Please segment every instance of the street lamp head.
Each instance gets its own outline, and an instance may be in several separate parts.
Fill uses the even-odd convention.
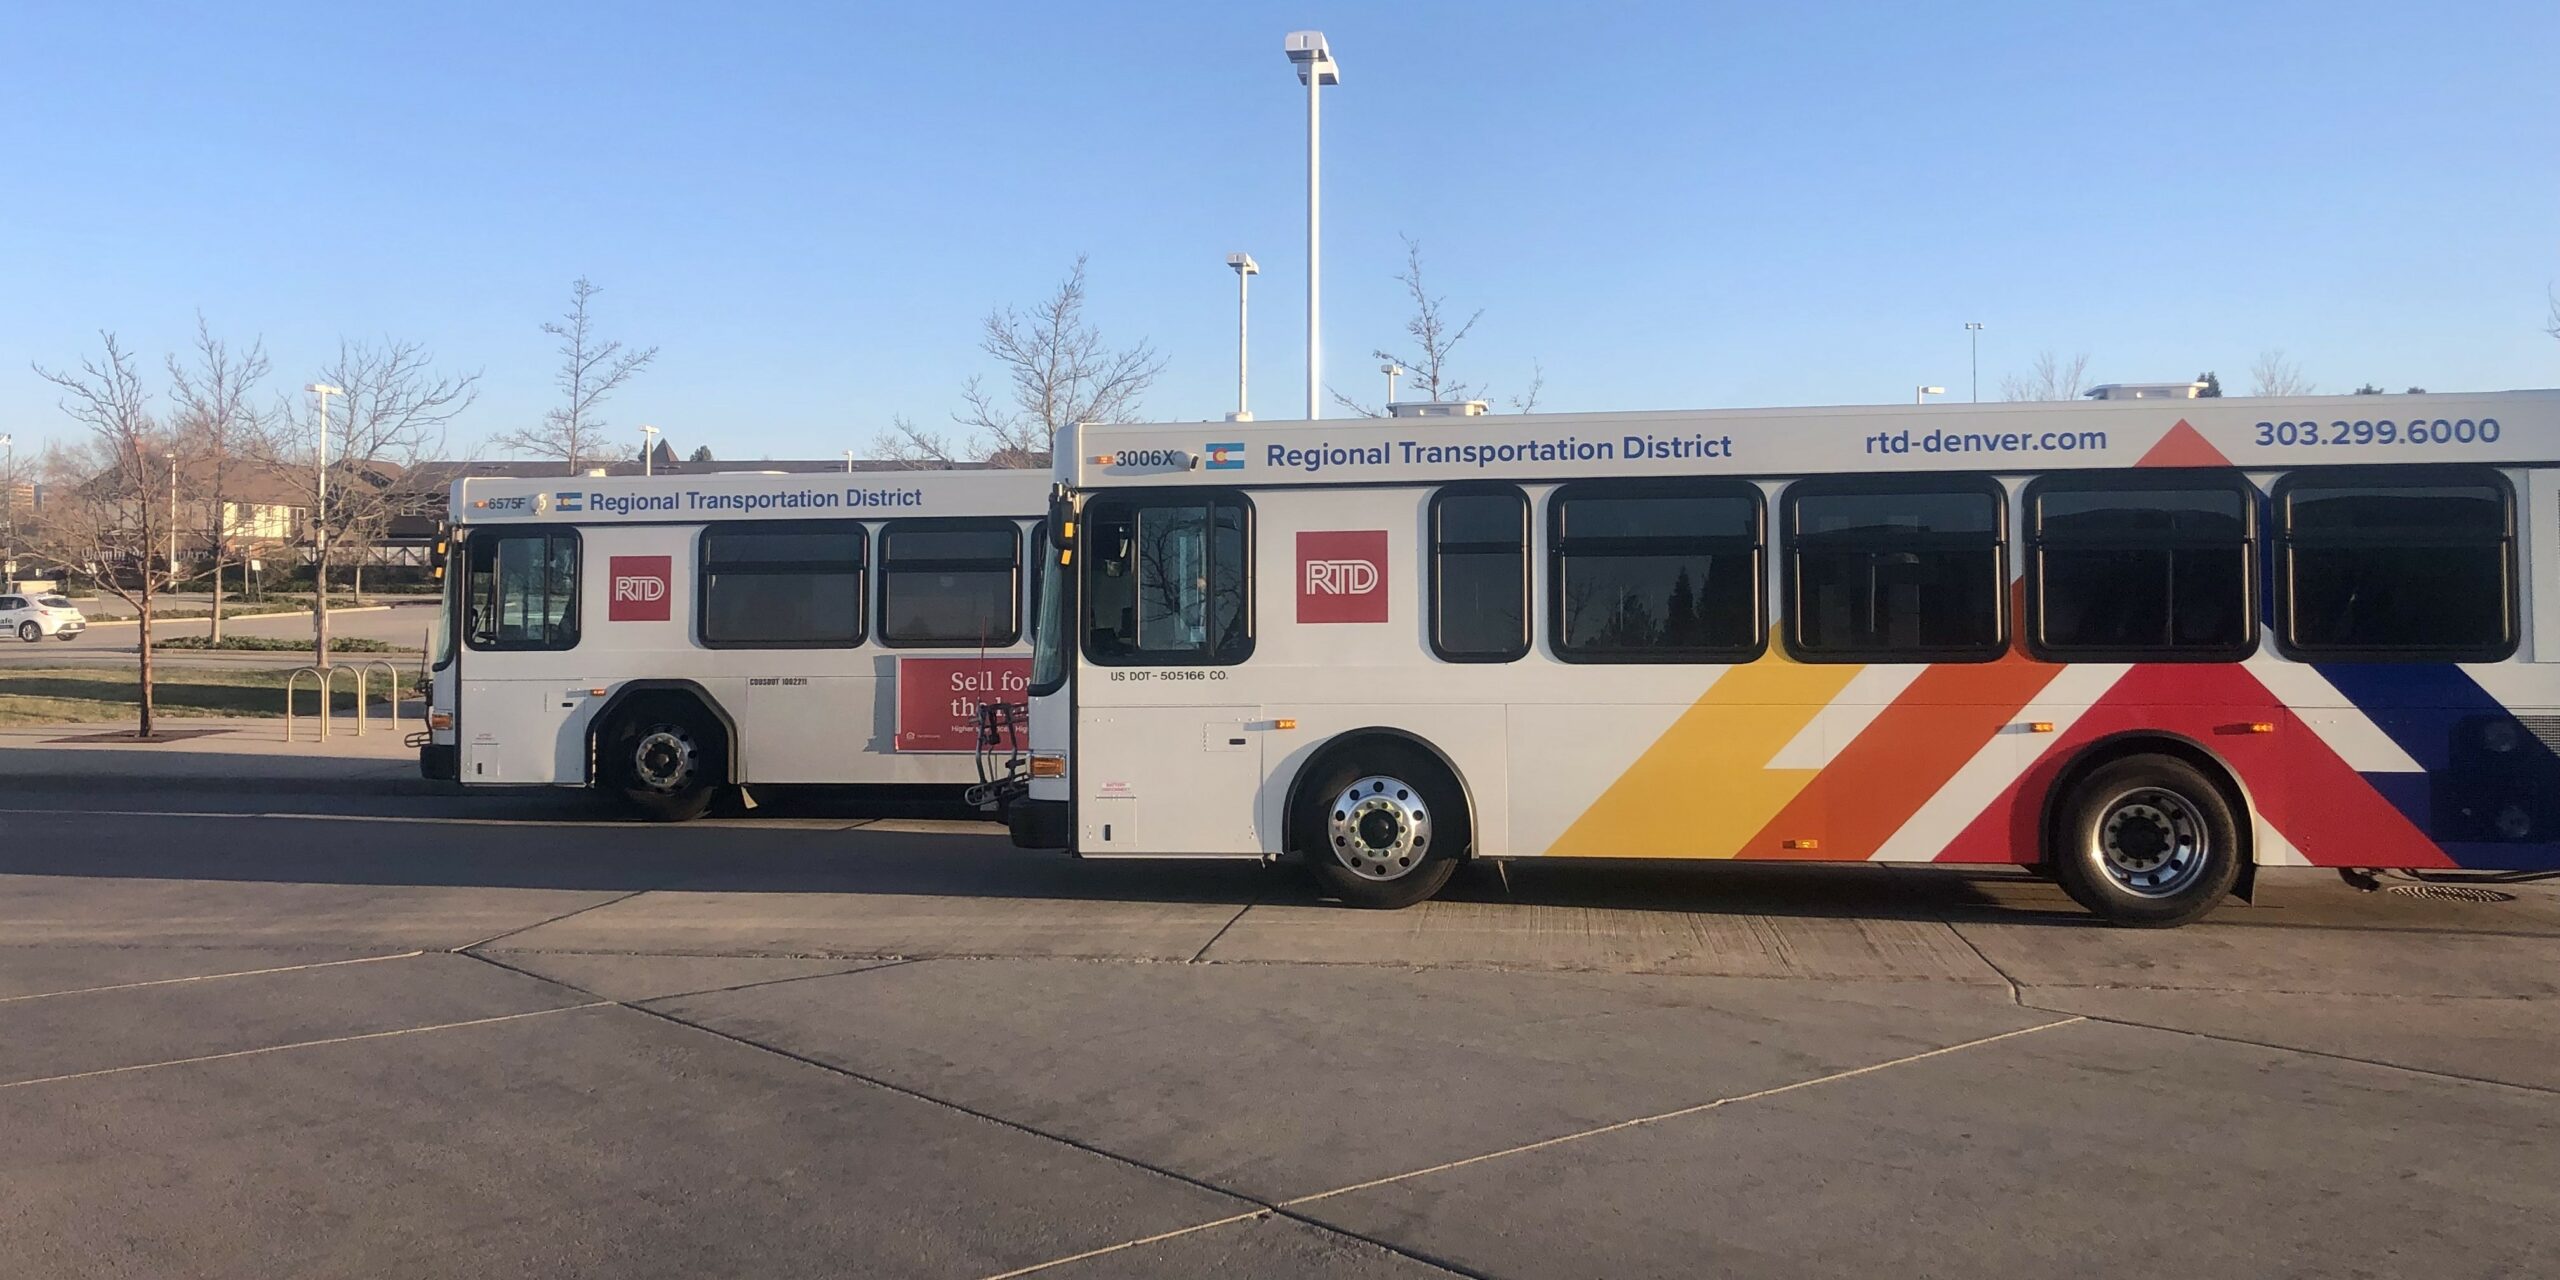
[[[1320,31],[1307,30],[1288,33],[1283,44],[1289,60],[1295,65],[1300,83],[1308,83],[1312,74],[1317,85],[1338,85],[1340,81],[1339,64],[1332,59],[1324,34]]]
[[[1917,388],[1918,393],[1922,395],[1942,395],[1946,393],[1944,386],[1924,385]]]
[[[1407,371],[1398,363],[1391,361],[1380,365],[1380,372],[1392,377],[1400,376]]]
[[[1966,322],[1964,326],[1967,330],[1979,332],[1985,328],[1982,322]]]
[[[1238,252],[1227,255],[1225,260],[1227,264],[1241,275],[1248,276],[1259,274],[1258,263],[1247,253]]]

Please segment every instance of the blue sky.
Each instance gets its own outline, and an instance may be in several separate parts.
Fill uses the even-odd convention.
[[[650,422],[729,457],[827,456],[869,443],[892,414],[943,422],[975,371],[977,322],[993,305],[1030,302],[1089,252],[1095,319],[1113,339],[1151,339],[1170,360],[1149,416],[1212,419],[1233,406],[1232,249],[1256,254],[1255,408],[1264,419],[1297,416],[1303,382],[1303,102],[1279,46],[1292,27],[1324,28],[1346,73],[1326,98],[1325,319],[1329,381],[1375,399],[1373,346],[1399,336],[1401,234],[1421,239],[1437,290],[1485,315],[1458,368],[1502,397],[1543,364],[1550,410],[1905,401],[1916,382],[1966,389],[1965,320],[1983,320],[1983,394],[2042,349],[2088,353],[2097,380],[2181,378],[2212,367],[2238,392],[2258,351],[2283,347],[2325,391],[2369,380],[2447,390],[2560,385],[2560,344],[2540,332],[2560,252],[2560,14],[2550,1],[2435,4],[1538,5],[1506,4],[671,5],[539,4],[141,6],[20,1],[0,41],[0,138],[12,168],[0,204],[0,429],[28,442],[67,429],[28,362],[74,363],[108,327],[151,354],[182,344],[198,308],[229,336],[260,336],[296,386],[344,334],[413,337],[486,380],[464,438],[536,421],[551,401],[549,318],[582,272],[600,284],[601,327],[663,354],[606,412],[620,433]]]

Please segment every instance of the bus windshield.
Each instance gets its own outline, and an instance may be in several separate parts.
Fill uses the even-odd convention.
[[[1065,682],[1068,650],[1075,612],[1073,601],[1073,575],[1068,569],[1064,553],[1045,547],[1045,537],[1034,540],[1044,551],[1040,576],[1035,588],[1037,599],[1032,638],[1033,652],[1030,693],[1036,697],[1055,693]]]

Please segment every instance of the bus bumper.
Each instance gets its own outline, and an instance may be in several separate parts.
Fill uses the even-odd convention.
[[[429,743],[420,747],[419,768],[422,779],[433,781],[458,781],[458,743]]]
[[[1033,849],[1067,849],[1072,847],[1075,833],[1073,804],[1069,801],[1039,800],[1024,798],[1014,802],[1006,811],[1006,821],[1012,841],[1018,847]]]

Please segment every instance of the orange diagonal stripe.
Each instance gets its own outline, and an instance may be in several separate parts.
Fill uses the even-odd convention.
[[[2036,662],[2014,651],[1997,661],[1983,664],[1940,664],[1923,673],[1749,841],[1741,856],[1748,858],[1853,860],[1868,858],[2061,671],[2060,665]],[[1781,842],[1811,834],[1822,841],[1816,850],[1786,850]]]

